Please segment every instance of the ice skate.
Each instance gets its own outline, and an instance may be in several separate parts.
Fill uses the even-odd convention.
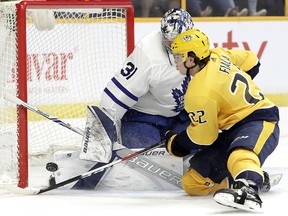
[[[263,171],[264,175],[264,182],[262,187],[260,191],[263,192],[268,192],[271,188],[272,187],[279,184],[279,183],[281,179],[283,174],[269,174],[265,171]]]
[[[261,212],[262,205],[262,201],[259,196],[257,191],[256,191],[250,186],[249,185],[247,181],[243,179],[240,179],[235,182],[233,186],[233,189],[221,189],[215,192],[213,196],[214,200],[218,203],[225,206],[252,212]]]

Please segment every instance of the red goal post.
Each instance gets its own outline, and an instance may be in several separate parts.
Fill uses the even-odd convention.
[[[106,84],[116,71],[120,69],[125,59],[132,51],[134,47],[134,11],[133,4],[129,1],[111,1],[107,0],[89,1],[39,1],[0,2],[0,97],[0,142],[0,181],[4,182],[13,181],[17,182],[19,187],[26,187],[29,182],[29,175],[32,156],[47,155],[59,149],[80,148],[82,137],[24,108],[4,99],[5,92],[14,95],[46,112],[60,119],[65,119],[80,128],[84,129],[87,112],[86,108],[87,104],[97,104]]]

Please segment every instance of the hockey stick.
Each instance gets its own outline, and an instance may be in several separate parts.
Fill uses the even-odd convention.
[[[161,142],[141,150],[133,153],[117,160],[100,167],[89,171],[85,173],[71,178],[53,185],[40,189],[26,187],[28,188],[20,188],[14,185],[10,185],[6,187],[12,192],[23,194],[31,195],[35,194],[35,195],[50,191],[81,179],[83,179],[97,173],[105,170],[111,167],[124,161],[127,161],[141,154],[145,153],[154,149],[160,147],[165,143]]]
[[[12,95],[5,91],[4,98],[10,101],[11,102],[13,102],[26,108],[33,112],[37,113],[46,118],[53,121],[54,122],[71,130],[83,136],[84,135],[84,131],[79,128],[72,126],[68,123],[64,122],[59,119],[44,112],[33,106]]]
[[[141,155],[139,155],[132,161],[128,161],[131,166],[132,167],[143,171],[147,173],[163,180],[181,189],[182,189],[182,185],[181,182],[182,176],[178,173],[172,170],[163,167],[150,160],[149,160]],[[31,105],[12,95],[7,92],[5,92],[4,98],[8,100],[24,107],[30,110],[31,111],[36,113],[60,125],[69,129],[74,132],[78,133],[78,134],[83,136],[84,135],[84,131],[77,127],[75,127],[57,118],[46,113]],[[121,144],[122,149],[116,151],[116,154],[121,158],[130,154],[131,154],[135,153],[131,150],[122,145]],[[151,171],[150,167],[153,167],[159,171],[160,172],[155,172]],[[144,167],[138,164],[143,164],[144,162],[147,166]]]

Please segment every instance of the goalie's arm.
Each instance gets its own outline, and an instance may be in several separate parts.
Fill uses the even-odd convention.
[[[151,73],[151,68],[149,59],[140,47],[136,46],[132,53],[129,56],[124,63],[122,67],[108,83],[101,95],[101,99],[99,105],[100,108],[104,108],[108,112],[112,112],[116,119],[121,119],[128,109],[132,107],[137,103],[139,98],[147,93],[150,87],[150,83],[152,78]]]

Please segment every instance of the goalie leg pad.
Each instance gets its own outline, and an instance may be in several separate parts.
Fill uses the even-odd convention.
[[[58,167],[58,170],[52,174],[54,178],[55,179],[49,179],[49,183],[53,185],[53,182],[58,183],[79,175],[79,173],[83,173],[86,172],[94,167],[96,163],[92,161],[84,160],[79,159],[79,151],[72,151],[62,150],[54,153],[53,158],[54,163],[56,163]],[[63,187],[63,189],[71,189],[75,184],[76,183],[71,183]],[[97,182],[94,183],[97,184]],[[77,181],[76,184],[78,183]]]
[[[108,163],[112,156],[112,145],[116,140],[116,129],[113,121],[102,111],[97,107],[93,106],[88,106],[88,115],[85,128],[85,133],[83,137],[82,145],[79,157],[81,159],[100,162]]]

